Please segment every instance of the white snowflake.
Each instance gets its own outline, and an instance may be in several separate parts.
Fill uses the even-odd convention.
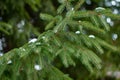
[[[95,36],[93,35],[89,35],[90,38],[95,38]]]
[[[31,39],[30,39],[29,43],[33,43],[37,41],[37,39],[35,38]]]
[[[72,8],[72,12],[74,9],[75,8]]]
[[[42,69],[41,66],[36,64],[34,67],[36,71],[37,69],[38,71]]]
[[[98,12],[102,10],[105,10],[105,8],[101,7],[97,7],[95,10]]]
[[[112,39],[115,40],[118,38],[118,35],[114,33],[113,35],[112,33]]]
[[[12,62],[10,59],[7,63],[7,64],[11,64]]]
[[[77,31],[74,33],[79,34],[80,34],[80,31]]]

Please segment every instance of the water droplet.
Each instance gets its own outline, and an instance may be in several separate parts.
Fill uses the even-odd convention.
[[[120,2],[120,0],[115,0],[118,2]]]
[[[91,5],[91,0],[86,0],[86,4]]]
[[[114,7],[116,5],[116,1],[111,1],[111,3]]]
[[[95,38],[95,36],[93,35],[89,35],[90,38]]]
[[[111,18],[107,18],[106,20],[109,24],[111,22]]]
[[[23,26],[25,25],[25,20],[21,20],[17,25],[18,30],[19,32],[23,32],[24,31],[23,27],[24,28]]]
[[[113,14],[118,14],[119,13],[118,9],[114,9],[113,12]]]
[[[44,39],[45,39],[45,36],[41,37]]]
[[[105,4],[105,5],[109,7],[112,6],[111,2],[106,1]]]
[[[75,8],[72,8],[72,12],[74,9]]]
[[[25,22],[26,21],[22,20],[17,24],[17,26],[19,29],[23,28],[24,24],[25,26]]]
[[[95,10],[98,12],[105,10],[105,8],[101,7],[97,7]]]
[[[36,64],[34,67],[36,71],[37,69],[38,71],[42,69],[41,66]]]
[[[112,34],[112,39],[115,40],[119,37],[118,36],[117,34]]]
[[[79,34],[80,34],[80,31],[77,31],[74,33]]]
[[[7,63],[7,64],[11,64],[12,62],[10,59]]]
[[[114,24],[114,22],[112,20],[110,23],[110,26],[113,26]]]
[[[37,39],[35,38],[32,39],[31,40],[30,38],[29,43],[33,43],[37,41]]]

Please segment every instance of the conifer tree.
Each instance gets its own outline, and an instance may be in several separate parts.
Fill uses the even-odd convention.
[[[118,15],[113,14],[111,10],[106,8],[101,7],[97,7],[92,10],[84,10],[83,6],[81,5],[84,5],[85,0],[57,0],[59,1],[53,0],[17,0],[19,1],[13,0],[1,0],[0,3],[1,4],[0,9],[1,13],[0,14],[1,18],[3,18],[0,22],[0,26],[1,40],[6,41],[5,45],[9,45],[2,51],[6,53],[2,56],[0,56],[0,80],[72,80],[74,79],[70,77],[68,73],[64,73],[62,69],[71,68],[69,67],[76,68],[80,63],[80,66],[84,66],[86,70],[87,70],[91,73],[89,74],[93,74],[97,71],[101,70],[102,64],[102,60],[101,56],[104,56],[105,50],[112,52],[117,53],[119,52],[119,48],[113,45],[107,40],[110,30],[111,30],[109,24],[105,21],[106,17],[109,17],[115,20],[119,20],[120,16]],[[78,69],[82,69],[81,67]]]

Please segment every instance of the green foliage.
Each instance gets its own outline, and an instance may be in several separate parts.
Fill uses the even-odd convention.
[[[69,68],[71,66],[75,67],[78,66],[77,61],[83,65],[84,65],[87,70],[91,73],[94,73],[95,68],[98,70],[100,70],[102,66],[102,61],[99,56],[100,56],[107,50],[118,52],[119,50],[118,48],[110,44],[104,39],[107,35],[107,34],[110,30],[110,26],[106,23],[105,18],[106,17],[110,17],[114,19],[119,19],[119,15],[112,14],[111,11],[103,8],[96,8],[96,9],[92,11],[84,10],[80,10],[80,8],[84,2],[84,0],[60,0],[58,1],[60,5],[59,6],[54,14],[53,15],[51,10],[48,13],[44,10],[39,14],[38,14],[41,19],[42,24],[41,22],[40,28],[42,26],[47,26],[43,28],[46,31],[43,31],[39,32],[35,25],[32,24],[29,20],[31,16],[30,16],[24,8],[26,4],[30,6],[33,11],[39,11],[40,7],[44,8],[45,3],[40,3],[43,1],[41,0],[27,0],[25,1],[19,0],[19,3],[13,0],[11,1],[1,1],[3,4],[0,9],[3,13],[2,15],[5,15],[12,12],[9,11],[11,10],[7,4],[15,4],[11,7],[12,9],[13,10],[18,11],[18,13],[16,11],[16,15],[21,17],[23,18],[16,19],[15,17],[12,17],[5,22],[0,22],[0,32],[2,32],[2,34],[9,35],[9,37],[16,35],[16,36],[12,37],[19,42],[20,42],[20,45],[12,47],[13,49],[9,51],[2,56],[0,58],[0,80],[73,80],[68,74],[64,73],[57,67],[57,63],[55,63],[55,60],[60,60],[60,61],[65,68]],[[22,32],[19,31],[19,26],[17,29],[16,26],[20,21],[24,21],[24,19],[26,25],[22,26],[23,25],[19,25],[22,27]],[[38,37],[35,41],[31,41],[27,42],[31,37],[29,37],[33,34]],[[51,6],[52,5],[51,1],[47,0],[46,5],[48,2]],[[37,71],[35,68],[36,64],[37,66],[38,64],[39,68]],[[7,13],[5,13],[4,9],[6,8]],[[18,39],[20,39],[23,38],[23,41]],[[14,31],[16,31],[16,34],[14,34]],[[46,9],[50,8],[47,6],[48,8],[45,8]],[[18,14],[19,12],[20,12],[19,16]],[[16,47],[20,47],[19,48],[15,48]],[[9,62],[12,61],[12,63]],[[18,37],[21,36],[23,37]]]
[[[11,28],[12,30],[12,26],[4,22],[0,22],[0,31],[1,31],[6,34],[9,35],[10,33]]]

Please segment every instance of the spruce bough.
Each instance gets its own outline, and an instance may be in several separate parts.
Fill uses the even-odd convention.
[[[81,10],[80,8],[84,2],[84,0],[80,0],[75,2],[77,4],[72,4],[72,1],[68,0],[59,0],[60,5],[58,8],[55,16],[45,13],[40,13],[40,18],[47,23],[45,28],[45,32],[41,33],[38,38],[34,41],[31,41],[25,44],[21,47],[13,49],[14,50],[9,51],[4,55],[0,57],[0,80],[73,80],[68,74],[64,74],[61,70],[56,67],[56,63],[54,63],[57,57],[58,58],[59,58],[63,65],[67,68],[72,65],[74,68],[76,65],[76,59],[86,67],[86,69],[92,73],[94,72],[94,68],[101,69],[101,65],[102,61],[97,55],[100,55],[104,53],[104,48],[110,50],[117,51],[119,50],[115,47],[111,45],[104,40],[103,41],[101,35],[106,35],[109,30],[110,32],[110,28],[109,26],[106,22],[104,17],[108,17],[107,16],[112,18],[119,19],[120,16],[112,14],[113,13],[109,10],[99,7],[92,11],[85,10]],[[5,34],[9,34],[9,32],[3,27],[7,27],[11,29],[7,23],[2,23],[1,21],[0,26],[1,26],[0,31],[1,31]],[[37,71],[35,68],[37,64],[39,68]],[[10,64],[9,61],[13,61]],[[79,31],[79,33],[77,32],[75,31]]]

